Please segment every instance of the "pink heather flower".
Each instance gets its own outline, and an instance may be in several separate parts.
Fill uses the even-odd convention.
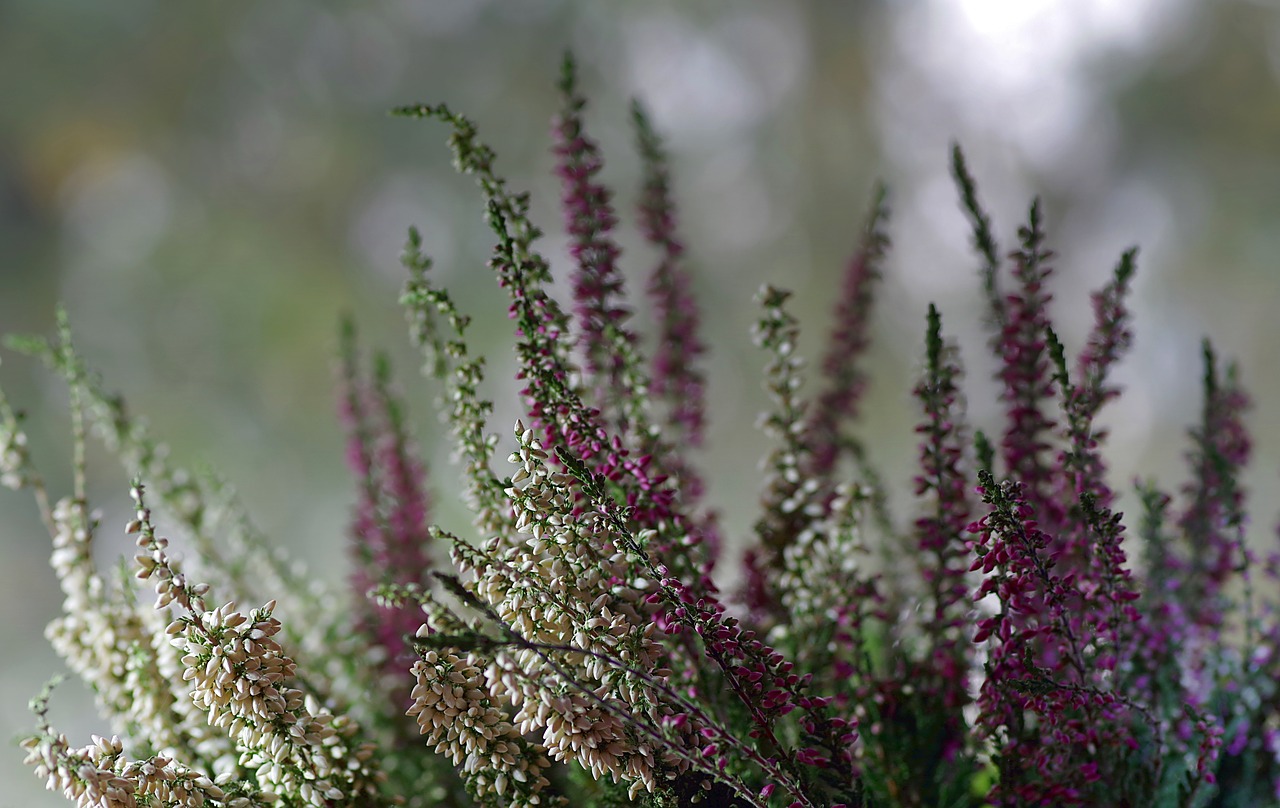
[[[1126,556],[1118,541],[1124,527],[1111,521],[1110,506],[1115,496],[1105,480],[1106,467],[1099,448],[1108,432],[1096,426],[1096,415],[1104,404],[1120,392],[1106,383],[1109,372],[1132,341],[1125,300],[1134,270],[1135,249],[1124,253],[1109,284],[1092,296],[1096,321],[1077,363],[1077,380],[1073,383],[1068,374],[1065,350],[1051,329],[1047,332],[1049,351],[1057,368],[1055,380],[1062,393],[1064,447],[1059,453],[1054,497],[1064,518],[1055,527],[1060,544],[1054,551],[1062,568],[1083,576],[1095,585],[1109,591],[1130,574],[1124,568]],[[1121,586],[1133,589],[1127,579]]]
[[[1092,418],[1106,402],[1119,396],[1121,390],[1105,382],[1111,369],[1132,344],[1133,336],[1130,324],[1131,316],[1125,304],[1135,269],[1136,247],[1123,254],[1111,280],[1104,288],[1090,295],[1094,312],[1094,326],[1088,338],[1086,346],[1078,359],[1077,372],[1080,378],[1080,395],[1085,399],[1080,411]],[[1106,433],[1095,433],[1095,439],[1100,440]]]
[[[692,278],[680,261],[685,250],[676,232],[676,211],[671,192],[667,158],[661,142],[640,105],[636,102],[631,111],[644,172],[642,194],[638,208],[641,231],[646,240],[660,251],[660,258],[650,277],[648,289],[659,328],[652,364],[651,387],[655,395],[666,399],[670,408],[668,426],[673,431],[669,440],[677,457],[682,455],[681,446],[700,447],[704,441],[706,373],[696,364],[706,349],[699,336],[700,311],[691,290]],[[701,494],[701,480],[696,480],[697,491],[684,493],[687,499],[694,502]]]
[[[866,387],[866,377],[859,364],[868,346],[874,287],[880,279],[880,264],[889,246],[889,240],[885,230],[888,213],[885,190],[880,186],[873,196],[872,210],[863,229],[862,240],[846,271],[843,288],[835,306],[835,327],[828,340],[822,366],[826,387],[816,399],[808,419],[808,440],[812,453],[809,473],[820,479],[831,475],[841,454],[848,451],[850,438],[845,433],[846,425],[857,419],[859,402]]]
[[[922,557],[920,568],[930,599],[921,627],[931,644],[931,668],[942,691],[938,694],[945,705],[955,709],[967,702],[967,641],[964,636],[969,617],[967,599],[971,586],[967,574],[965,532],[971,516],[967,477],[961,467],[966,439],[959,385],[961,373],[955,346],[943,342],[940,315],[932,304],[928,316],[926,374],[914,391],[924,410],[925,420],[915,428],[923,437],[919,452],[921,473],[915,480],[915,495],[932,497],[932,510],[916,520],[917,545]]]
[[[570,237],[570,252],[577,266],[573,278],[575,308],[585,362],[584,371],[605,411],[616,419],[624,434],[634,425],[627,407],[637,404],[635,357],[624,350],[637,340],[625,325],[631,313],[624,301],[624,283],[616,265],[620,250],[610,234],[617,223],[608,189],[595,180],[604,163],[598,147],[585,133],[581,114],[587,102],[577,91],[575,63],[566,55],[560,87],[563,106],[553,125],[556,173],[562,181],[562,203],[566,229]]]
[[[422,623],[420,611],[411,603],[395,606],[378,605],[370,600],[367,593],[378,584],[426,585],[431,564],[426,549],[429,538],[425,469],[416,456],[397,400],[390,390],[390,367],[385,357],[377,356],[372,381],[361,380],[357,366],[354,332],[348,327],[344,334],[342,393],[339,400],[340,416],[348,431],[347,462],[360,484],[350,529],[353,563],[350,582],[360,605],[356,612],[359,628],[368,634],[385,653],[384,666],[389,673],[402,673],[411,658],[407,641]]]
[[[1241,418],[1251,403],[1240,387],[1233,367],[1220,378],[1214,352],[1206,340],[1204,347],[1204,405],[1201,423],[1191,434],[1194,447],[1189,457],[1194,478],[1184,489],[1188,504],[1178,523],[1185,535],[1188,549],[1182,599],[1194,624],[1215,631],[1221,626],[1226,608],[1224,587],[1233,574],[1248,562],[1243,545],[1243,494],[1237,478],[1249,460],[1251,444]]]
[[[1051,497],[1053,472],[1044,455],[1051,449],[1049,438],[1055,424],[1042,408],[1052,399],[1054,388],[1046,349],[1049,326],[1047,306],[1052,297],[1044,285],[1052,270],[1048,265],[1053,253],[1045,249],[1039,201],[1035,200],[1031,208],[1028,225],[1019,231],[1023,247],[1011,255],[1014,263],[1013,275],[1018,287],[1004,298],[1004,316],[1000,332],[994,344],[1001,364],[997,376],[1003,386],[1001,397],[1006,406],[1007,427],[1001,443],[1002,456],[1008,476],[1026,485],[1028,503],[1035,509],[1038,520],[1055,527],[1062,522],[1061,506]]]
[[[974,642],[989,640],[989,657],[979,696],[979,727],[986,736],[997,739],[1002,779],[988,798],[997,805],[1019,805],[1018,800],[1057,800],[1061,804],[1085,804],[1088,782],[1076,761],[1087,749],[1130,745],[1131,703],[1111,691],[1104,654],[1116,652],[1116,628],[1110,608],[1075,608],[1092,602],[1075,575],[1060,576],[1048,551],[1052,539],[1039,527],[1022,484],[1010,481],[997,485],[988,471],[979,472],[983,498],[992,510],[973,527],[979,533],[973,570],[982,569],[984,577],[974,599],[994,593],[1000,601],[1000,613],[981,621]],[[1034,713],[1039,725],[1029,731],[1024,715]],[[1125,618],[1137,621],[1136,610],[1125,613]],[[1119,594],[1119,606],[1127,606],[1126,594]]]
[[[645,451],[661,451],[664,467],[676,481],[682,510],[688,515],[693,541],[700,545],[703,577],[707,579],[720,555],[721,540],[717,513],[708,510],[695,515],[706,489],[702,476],[689,457],[690,449],[701,448],[704,438],[706,375],[698,363],[706,349],[699,336],[700,312],[691,290],[692,278],[681,262],[684,250],[676,231],[676,207],[671,192],[668,163],[661,139],[652,127],[639,102],[632,106],[632,118],[643,168],[643,186],[638,209],[640,229],[646,240],[660,251],[660,258],[649,279],[647,291],[653,305],[653,313],[659,324],[651,366],[650,385],[654,398],[666,401],[667,414],[660,440],[651,440]]]
[[[1135,268],[1136,249],[1131,249],[1123,254],[1111,280],[1104,288],[1091,295],[1096,320],[1077,362],[1077,380],[1073,385],[1067,375],[1062,349],[1055,336],[1050,336],[1050,348],[1059,367],[1057,377],[1064,399],[1066,448],[1060,453],[1059,464],[1062,468],[1059,497],[1064,508],[1070,509],[1081,494],[1090,494],[1099,507],[1108,508],[1115,496],[1105,481],[1106,467],[1099,448],[1108,435],[1107,430],[1096,427],[1095,420],[1103,405],[1119,395],[1119,389],[1107,382],[1108,373],[1132,343],[1129,312],[1125,303]]]

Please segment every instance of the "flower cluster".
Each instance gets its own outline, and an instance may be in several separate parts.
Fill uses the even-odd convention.
[[[356,486],[348,598],[313,582],[264,543],[225,482],[185,472],[80,361],[63,314],[57,340],[13,340],[64,376],[71,393],[73,491],[55,499],[34,464],[21,418],[0,392],[0,484],[31,492],[52,540],[51,558],[65,601],[47,636],[72,671],[87,683],[116,734],[76,747],[46,719],[51,686],[32,703],[39,728],[23,742],[28,762],[50,788],[83,808],[365,806],[879,808],[946,806],[1280,806],[1280,605],[1254,589],[1280,580],[1280,554],[1260,566],[1245,542],[1246,393],[1206,342],[1203,418],[1191,431],[1190,479],[1177,498],[1148,481],[1138,489],[1144,512],[1132,530],[1115,510],[1098,413],[1122,392],[1108,378],[1134,338],[1127,305],[1137,254],[1128,250],[1093,300],[1094,325],[1073,361],[1049,317],[1051,258],[1044,212],[1037,201],[1006,258],[958,148],[951,162],[978,256],[1003,412],[1000,423],[976,430],[965,412],[961,355],[930,304],[919,380],[914,518],[900,525],[886,509],[887,491],[858,435],[875,288],[889,243],[886,195],[878,188],[837,300],[817,393],[807,393],[798,319],[787,310],[788,292],[765,286],[754,339],[765,356],[761,512],[743,546],[743,586],[726,596],[712,578],[722,547],[696,454],[706,427],[704,348],[663,145],[638,104],[632,109],[644,180],[636,207],[643,236],[658,258],[645,282],[658,323],[652,347],[633,325],[612,193],[598,178],[604,158],[588,131],[572,60],[566,58],[552,144],[572,259],[570,305],[554,298],[525,195],[509,189],[471,121],[443,106],[405,106],[399,115],[444,123],[458,169],[478,179],[485,217],[498,239],[489,266],[508,299],[524,411],[506,467],[498,464],[482,357],[468,347],[469,318],[434,280],[420,233],[411,230],[402,260],[410,276],[401,300],[452,433],[475,534],[466,538],[432,525],[427,471],[413,445],[409,407],[396,396],[385,357],[361,371],[352,326],[344,328],[339,409]],[[99,522],[86,496],[87,443],[95,433],[134,476],[131,575],[103,576],[92,555]],[[158,524],[194,550],[190,568],[178,562]],[[1134,540],[1141,541],[1143,574],[1129,566]]]
[[[31,751],[26,761],[34,766],[38,776],[45,778],[49,791],[60,791],[79,806],[107,806],[125,808],[157,804],[185,808],[200,808],[205,805],[222,804],[232,808],[250,808],[276,803],[277,794],[262,792],[252,796],[230,794],[206,775],[179,764],[160,754],[145,760],[127,761],[124,757],[124,748],[120,737],[92,736],[91,743],[81,748],[71,748],[65,736],[53,733],[46,725],[46,737],[31,738],[23,744]]]
[[[431,649],[410,668],[415,681],[408,716],[415,718],[428,746],[449,758],[453,765],[458,766],[474,793],[491,794],[530,805],[543,805],[542,792],[551,785],[542,772],[550,765],[546,758],[534,751],[491,696],[486,680],[484,663],[472,654],[440,653]],[[550,796],[545,804],[563,803]]]
[[[132,490],[137,517],[126,526],[126,533],[137,534],[136,578],[155,581],[157,611],[175,603],[182,613],[163,629],[181,655],[182,674],[193,706],[207,713],[209,726],[224,729],[238,751],[237,766],[256,771],[258,782],[280,793],[295,795],[301,804],[325,806],[338,802],[377,801],[379,770],[370,760],[375,746],[358,740],[359,727],[343,716],[336,716],[295,684],[296,663],[286,655],[276,639],[281,623],[272,616],[277,603],[273,600],[244,616],[231,601],[213,610],[205,607],[208,584],[191,582],[167,555],[168,540],[156,535],[140,482]]]

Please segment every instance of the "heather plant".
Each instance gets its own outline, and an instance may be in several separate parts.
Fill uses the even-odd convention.
[[[1251,806],[1280,804],[1280,611],[1254,588],[1280,576],[1280,557],[1260,562],[1244,543],[1246,512],[1239,476],[1250,455],[1241,382],[1205,343],[1203,419],[1190,431],[1189,481],[1176,496],[1143,481],[1137,521],[1116,512],[1097,414],[1122,392],[1108,378],[1133,339],[1126,302],[1137,261],[1129,250],[1093,299],[1094,326],[1073,358],[1049,318],[1051,254],[1042,206],[1034,202],[1012,252],[1002,253],[958,148],[951,162],[979,261],[1004,422],[985,434],[966,422],[960,353],[930,304],[917,386],[919,448],[913,520],[897,523],[858,434],[870,316],[888,242],[886,193],[877,188],[834,308],[836,319],[812,394],[796,347],[800,328],[783,289],[761,289],[756,330],[769,395],[759,517],[744,544],[742,585],[725,594],[712,577],[726,547],[697,462],[706,420],[704,348],[663,145],[638,104],[632,114],[644,175],[635,211],[655,258],[644,281],[657,332],[637,329],[614,231],[621,219],[600,177],[601,149],[588,135],[572,62],[566,59],[552,135],[570,256],[571,302],[553,298],[526,195],[510,189],[472,123],[443,105],[402,107],[397,114],[444,125],[457,168],[478,180],[484,216],[498,239],[488,266],[509,298],[522,410],[502,465],[482,358],[468,344],[469,318],[434,278],[421,234],[411,230],[402,260],[409,275],[401,301],[453,440],[472,527],[454,532],[432,525],[428,478],[386,358],[376,353],[368,370],[352,323],[343,327],[337,404],[355,484],[347,598],[321,588],[265,543],[224,480],[180,470],[140,420],[83,365],[64,314],[55,339],[17,338],[10,345],[43,358],[71,390],[73,491],[56,499],[31,461],[21,416],[0,394],[0,482],[31,492],[54,544],[51,559],[66,600],[47,637],[92,692],[116,734],[76,745],[46,719],[52,686],[33,701],[38,730],[22,742],[36,774],[79,806],[801,806]],[[130,472],[136,554],[117,576],[96,568],[90,550],[101,526],[86,496],[86,445],[93,432]]]

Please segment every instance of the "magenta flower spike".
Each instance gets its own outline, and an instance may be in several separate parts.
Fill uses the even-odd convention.
[[[933,508],[915,521],[918,548],[923,558],[920,568],[929,600],[920,626],[931,646],[929,664],[940,703],[955,710],[967,703],[971,645],[965,636],[968,618],[967,597],[973,586],[968,576],[968,550],[965,530],[971,519],[972,505],[969,494],[969,480],[963,466],[966,438],[960,388],[961,373],[957,347],[943,340],[940,315],[933,305],[929,308],[925,376],[913,391],[924,409],[924,419],[915,429],[922,437],[919,452],[921,473],[915,479],[915,495],[929,497]]]
[[[622,438],[631,438],[630,431],[644,426],[640,405],[645,395],[635,350],[636,337],[626,325],[631,313],[625,301],[625,284],[617,266],[620,251],[611,234],[617,223],[609,189],[597,180],[604,163],[597,144],[586,135],[582,114],[587,102],[577,90],[576,65],[571,55],[565,55],[560,84],[562,107],[552,126],[557,175],[563,184],[561,200],[566,230],[570,238],[569,251],[575,262],[573,281],[575,312],[586,382],[597,403]]]
[[[651,273],[646,289],[659,324],[650,373],[650,388],[654,397],[665,401],[667,411],[660,439],[648,440],[645,451],[661,453],[666,459],[662,466],[672,475],[678,487],[681,506],[691,517],[691,526],[701,550],[704,586],[710,586],[709,576],[720,554],[722,544],[717,512],[700,508],[705,489],[704,478],[689,455],[703,446],[706,403],[706,375],[699,362],[707,350],[699,335],[700,311],[692,290],[692,279],[682,260],[685,249],[676,232],[676,206],[671,192],[668,160],[661,140],[638,101],[632,104],[632,120],[643,171],[643,184],[638,207],[639,227],[644,238],[659,252],[659,261]]]
[[[350,584],[357,599],[357,628],[372,639],[383,654],[383,664],[388,673],[403,673],[412,657],[408,640],[421,624],[420,611],[412,604],[389,606],[375,603],[369,594],[378,585],[425,586],[431,565],[427,550],[429,506],[425,486],[425,469],[415,455],[400,406],[390,389],[390,370],[386,357],[377,356],[371,380],[360,378],[353,327],[346,325],[343,337],[342,378],[339,412],[347,433],[347,462],[360,484],[350,526],[352,565]]]
[[[1178,523],[1187,541],[1186,574],[1182,592],[1189,618],[1196,626],[1215,632],[1223,626],[1225,612],[1230,611],[1226,587],[1237,572],[1247,571],[1251,561],[1243,542],[1245,524],[1244,495],[1237,479],[1250,458],[1251,441],[1244,428],[1242,417],[1250,405],[1249,398],[1240,387],[1234,366],[1220,376],[1215,353],[1206,340],[1203,346],[1204,372],[1203,382],[1204,400],[1201,424],[1191,432],[1193,448],[1188,457],[1193,477],[1183,490],[1187,503]]]
[[[1005,296],[1003,325],[994,344],[1001,366],[996,375],[1002,384],[1001,400],[1005,403],[1007,425],[1001,444],[1001,453],[1007,475],[1025,484],[1029,504],[1036,509],[1037,520],[1056,527],[1062,520],[1061,506],[1052,495],[1052,469],[1049,457],[1054,421],[1044,410],[1053,397],[1054,389],[1047,346],[1049,326],[1048,305],[1052,297],[1045,284],[1052,271],[1048,264],[1053,254],[1045,248],[1040,206],[1037,199],[1031,206],[1028,224],[1019,230],[1022,247],[1011,255],[1016,289]]]
[[[868,346],[875,286],[880,279],[880,265],[889,246],[889,240],[885,229],[888,217],[887,191],[879,186],[873,195],[871,211],[863,228],[862,240],[847,266],[840,295],[834,308],[834,327],[827,341],[822,364],[823,390],[816,398],[808,419],[808,440],[812,448],[810,475],[820,479],[829,478],[842,454],[849,454],[853,439],[847,434],[847,426],[857,420],[860,400],[867,385],[866,373],[859,366]]]
[[[707,350],[699,335],[700,315],[698,304],[692,293],[692,279],[682,262],[685,248],[677,233],[677,211],[671,192],[668,160],[662,143],[639,102],[633,102],[632,119],[643,167],[643,184],[638,210],[641,233],[659,252],[659,260],[650,276],[647,289],[659,327],[652,363],[651,385],[653,393],[668,402],[668,442],[675,447],[687,446],[702,447],[704,438],[706,373],[698,363]],[[701,480],[693,478],[697,488],[687,495],[694,502],[701,494]]]

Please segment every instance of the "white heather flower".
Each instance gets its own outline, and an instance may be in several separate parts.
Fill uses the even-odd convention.
[[[580,763],[596,779],[607,776],[651,793],[656,788],[654,743],[638,726],[660,727],[664,709],[640,674],[661,680],[670,673],[663,667],[664,649],[654,637],[653,606],[644,602],[644,593],[627,584],[639,577],[632,558],[615,543],[598,515],[574,513],[574,478],[547,467],[548,455],[532,432],[517,422],[518,449],[510,459],[519,466],[507,491],[519,535],[495,537],[478,550],[455,544],[454,560],[460,571],[475,573],[468,588],[522,639],[551,649],[526,648],[498,654],[486,667],[488,695],[495,701],[508,700],[518,710],[511,720],[520,734],[541,730],[544,747],[553,759]]]
[[[474,654],[444,653],[431,650],[424,653],[411,670],[416,680],[411,695],[413,702],[407,713],[416,720],[427,743],[459,767],[471,788],[478,794],[492,793],[509,799],[512,806],[564,804],[541,793],[551,785],[542,772],[551,764],[513,726],[501,704],[501,699],[493,697],[486,687],[484,669],[488,663]]]
[[[330,605],[336,601],[319,581],[311,580],[278,549],[270,546],[249,518],[233,487],[213,473],[194,474],[169,463],[169,446],[152,438],[144,421],[129,416],[120,398],[105,391],[84,367],[71,342],[70,328],[62,321],[59,351],[63,368],[87,422],[130,473],[149,480],[157,506],[192,541],[202,578],[223,591],[232,591],[252,602],[281,597],[290,614],[308,615],[307,621],[292,621],[286,630],[295,658],[307,665],[309,685],[318,692],[345,696],[350,702],[353,686],[339,694],[339,687],[353,683],[334,681],[335,672],[328,667],[334,656],[326,644],[323,629],[344,623],[347,618]],[[15,421],[0,395],[0,434]]]
[[[34,766],[38,776],[45,778],[48,790],[59,791],[82,808],[134,808],[138,806],[163,806],[167,808],[198,808],[215,803],[255,808],[268,806],[275,802],[275,796],[262,791],[227,802],[227,792],[209,777],[180,764],[163,755],[132,761],[126,760],[122,741],[117,735],[109,738],[94,735],[89,745],[71,749],[64,735],[47,733],[44,737],[28,739],[23,745],[27,750],[26,763]]]
[[[26,434],[14,428],[9,428],[9,424],[1,424],[0,429],[0,485],[15,490],[25,485],[27,477],[28,454],[26,447]]]
[[[121,727],[127,727],[154,749],[178,751],[207,763],[231,749],[224,737],[220,745],[203,721],[189,721],[188,695],[181,686],[175,658],[162,633],[166,620],[160,613],[139,606],[133,591],[107,585],[93,566],[91,544],[96,525],[80,502],[68,497],[55,504],[52,563],[65,595],[63,615],[51,622],[45,633],[52,645],[95,694],[100,708]]]
[[[377,784],[383,775],[369,763],[374,749],[370,744],[352,744],[360,728],[344,716],[336,716],[292,685],[296,666],[274,638],[282,626],[272,615],[277,603],[273,600],[247,616],[235,610],[233,601],[211,610],[204,607],[207,586],[189,583],[166,554],[166,540],[155,535],[139,484],[132,491],[138,510],[130,529],[139,531],[138,578],[156,579],[157,609],[176,602],[188,613],[163,629],[182,654],[183,680],[189,683],[192,704],[206,713],[209,725],[222,729],[237,745],[240,766],[256,770],[257,784],[319,808],[338,800],[372,806],[379,803]]]
[[[865,585],[868,577],[862,565],[869,554],[861,535],[861,508],[868,498],[864,492],[853,490],[849,485],[840,485],[836,490],[828,514],[799,533],[794,542],[785,549],[782,568],[777,584],[780,598],[788,613],[794,616],[792,630],[802,630],[805,624],[819,624],[830,619],[833,609],[847,600],[848,594]]]

